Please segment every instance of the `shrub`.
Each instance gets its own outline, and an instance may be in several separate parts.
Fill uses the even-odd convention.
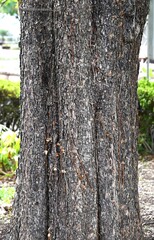
[[[0,80],[0,124],[6,125],[6,126],[14,131],[18,129],[19,129],[19,120],[20,116],[19,109],[19,103],[20,87],[20,83],[18,82],[14,82],[7,80]]]
[[[151,133],[152,135],[152,129],[154,125],[154,82],[147,80],[149,79],[144,78],[140,80],[139,79],[138,88],[138,96],[141,109],[139,112],[139,137],[138,148],[140,153],[145,152],[145,151],[151,153],[152,153],[154,149],[153,150],[152,138]]]
[[[8,171],[14,172],[16,170],[17,166],[18,157],[20,149],[20,140],[17,136],[17,133],[14,132],[2,125],[0,125],[0,165],[1,173],[5,174]]]
[[[5,41],[5,36],[6,36],[10,33],[6,30],[2,29],[0,29],[0,45],[2,45]]]
[[[1,188],[0,189],[0,203],[10,204],[12,200],[14,197],[15,192],[15,188],[13,187],[3,187]]]
[[[20,145],[20,141],[15,132],[9,129],[15,130],[19,129],[19,104],[20,86],[19,82],[13,82],[6,80],[0,80],[0,124],[6,125],[6,129],[3,125],[3,130],[0,130],[0,168],[4,171],[14,171],[17,166],[17,159],[19,152]],[[138,81],[138,96],[141,109],[139,112],[139,136],[138,147],[139,153],[152,153],[154,150],[154,146],[152,143],[151,130],[154,125],[154,82],[151,82],[145,78]]]

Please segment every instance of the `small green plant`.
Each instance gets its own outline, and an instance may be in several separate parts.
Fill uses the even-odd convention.
[[[10,204],[12,200],[14,197],[15,192],[15,188],[13,187],[3,187],[1,188],[0,189],[0,202],[2,202],[6,204]]]
[[[20,83],[21,82],[17,81],[16,82],[7,80],[0,79],[0,88],[2,92],[2,90],[8,92],[8,94],[11,98],[13,96],[15,97],[19,97],[20,95]]]
[[[17,167],[18,157],[20,149],[20,140],[18,136],[17,138],[17,133],[12,131],[4,126],[2,125],[0,125],[0,165],[1,173],[4,174],[8,171],[14,172],[15,171]]]
[[[147,75],[147,68],[143,67],[142,66],[142,71],[145,75],[146,77]],[[149,70],[149,77],[152,78],[153,76],[153,72],[151,68]],[[146,79],[148,78],[145,77],[141,80]]]
[[[152,127],[154,124],[154,82],[150,81],[146,78],[142,78],[144,79],[139,80],[138,87],[138,94],[139,102],[141,107],[141,111],[139,113],[139,134],[138,149],[140,153],[152,153],[153,149],[152,143],[151,132]]]
[[[4,29],[0,29],[0,45],[2,45],[5,41],[5,36],[8,36],[9,32],[8,31]]]
[[[9,34],[9,32],[8,31],[4,29],[0,29],[0,36],[5,37],[3,36],[8,36]]]
[[[154,110],[154,104],[153,106],[154,100],[154,82],[150,81],[146,78],[142,78],[144,79],[139,80],[138,89],[138,93],[140,104],[143,110],[149,111]]]
[[[20,81],[16,82],[5,80],[0,80],[0,124],[6,125],[6,126],[14,131],[16,131],[18,128],[19,130],[19,119],[20,115],[19,106],[20,85]]]

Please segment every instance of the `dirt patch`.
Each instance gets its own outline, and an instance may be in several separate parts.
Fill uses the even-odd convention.
[[[142,219],[143,229],[145,235],[145,239],[148,240],[154,240],[154,158],[153,160],[146,162],[140,162],[139,165],[139,190],[140,206]]]
[[[144,234],[145,236],[144,240],[154,240],[154,158],[153,160],[144,162],[139,162],[139,192],[140,204],[142,220]],[[5,240],[5,238],[6,234],[10,227],[9,225],[10,217],[10,207],[12,206],[2,206],[0,209],[0,240]]]

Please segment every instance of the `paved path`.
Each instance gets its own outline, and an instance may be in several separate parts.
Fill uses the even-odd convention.
[[[19,62],[19,50],[5,50],[0,47],[0,79],[18,80],[19,80],[20,71]],[[6,73],[16,75],[14,76],[8,75],[2,73]]]

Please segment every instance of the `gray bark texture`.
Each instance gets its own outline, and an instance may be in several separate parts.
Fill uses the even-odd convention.
[[[21,33],[21,154],[17,176],[16,196],[14,206],[14,216],[12,220],[12,228],[8,239],[15,240],[143,240],[139,206],[138,193],[137,152],[136,148],[137,142],[137,91],[138,57],[143,29],[148,11],[149,0],[107,0],[103,1],[95,0],[26,0],[20,5]]]

